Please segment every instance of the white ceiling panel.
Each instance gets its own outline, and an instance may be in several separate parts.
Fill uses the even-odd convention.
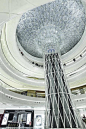
[[[9,9],[8,2],[9,4],[8,0],[0,0],[0,12],[9,12]]]
[[[54,0],[25,0],[29,2],[27,3],[30,3],[34,5],[39,6],[49,2],[56,1]]]
[[[10,0],[10,6],[9,4],[10,9],[10,13],[11,13],[16,10],[17,10],[22,7],[26,5],[27,5],[28,2],[25,0]]]
[[[9,18],[9,13],[0,13],[0,24],[8,20]]]

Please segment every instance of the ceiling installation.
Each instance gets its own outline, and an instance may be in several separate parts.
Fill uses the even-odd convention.
[[[35,57],[42,58],[43,54],[42,48],[44,44],[44,43],[48,42],[49,38],[50,38],[51,41],[50,42],[55,42],[56,39],[59,39],[60,41],[59,45],[61,53],[61,54],[65,54],[66,53],[70,50],[78,43],[82,36],[85,28],[85,13],[84,8],[80,0],[56,0],[56,1],[45,4],[31,10],[24,13],[21,17],[18,24],[16,32],[17,37],[19,42],[25,51]]]

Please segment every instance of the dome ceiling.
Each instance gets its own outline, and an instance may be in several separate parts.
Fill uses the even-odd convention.
[[[74,46],[78,43],[82,36],[85,28],[85,21],[86,21],[85,17],[85,13],[84,8],[80,0],[56,0],[56,1],[45,4],[38,7],[29,11],[25,12],[21,17],[18,24],[16,32],[17,37],[19,42],[25,51],[31,55],[38,58],[42,58],[43,54],[43,47],[45,43],[46,43],[53,42],[51,43],[59,42],[59,46],[60,48],[61,54],[64,54],[71,50]]]

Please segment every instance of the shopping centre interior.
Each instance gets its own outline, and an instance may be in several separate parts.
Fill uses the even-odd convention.
[[[58,62],[54,62],[59,64],[59,59],[61,65],[62,71],[65,76],[65,81],[67,85],[68,91],[67,93],[70,97],[72,101],[72,108],[68,109],[77,116],[77,118],[81,123],[84,129],[86,126],[86,33],[85,29],[86,21],[86,0],[42,0],[44,1],[38,0],[0,0],[0,127],[7,127],[12,128],[12,127],[37,129],[60,128],[73,128],[72,119],[68,127],[64,121],[64,117],[69,122],[71,118],[67,118],[66,113],[68,116],[67,112],[60,116],[56,117],[56,112],[49,117],[49,116],[46,117],[46,108],[48,108],[47,103],[49,103],[48,97],[50,94],[57,94],[58,90],[55,89],[54,93],[50,90],[49,92],[49,81],[52,75],[49,75],[50,70],[48,65],[52,59],[46,57],[46,50],[48,54],[57,53],[60,51]],[[55,96],[54,95],[52,102],[51,101],[52,107],[52,111],[58,109],[62,114],[61,110],[53,104]],[[49,121],[44,119],[48,117]],[[67,107],[63,106],[64,107],[63,111]],[[73,118],[74,120],[76,118],[74,115]],[[63,123],[58,122],[63,120]],[[73,127],[78,128],[78,125]],[[55,44],[58,42],[59,46]],[[53,115],[56,119],[54,121]],[[55,71],[54,76],[57,74]],[[54,87],[53,82],[51,85]],[[59,80],[58,76],[56,80]],[[61,92],[64,94],[64,90]],[[62,72],[60,70],[59,74]],[[51,111],[51,106],[49,108]],[[50,61],[47,63],[45,62]],[[56,123],[54,122],[59,121]],[[53,44],[50,43],[53,42]]]

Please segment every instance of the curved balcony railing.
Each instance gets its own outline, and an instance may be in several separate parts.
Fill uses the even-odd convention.
[[[64,63],[64,66],[68,66],[73,64],[75,62],[80,60],[78,59],[80,59],[85,56],[86,56],[86,45],[85,48],[74,58],[69,61]]]
[[[6,89],[11,91],[12,92],[13,92],[23,95],[32,97],[45,98],[45,92],[38,91],[28,90],[24,90],[26,89],[22,90],[20,88],[16,88],[11,86],[0,80],[0,85]]]

